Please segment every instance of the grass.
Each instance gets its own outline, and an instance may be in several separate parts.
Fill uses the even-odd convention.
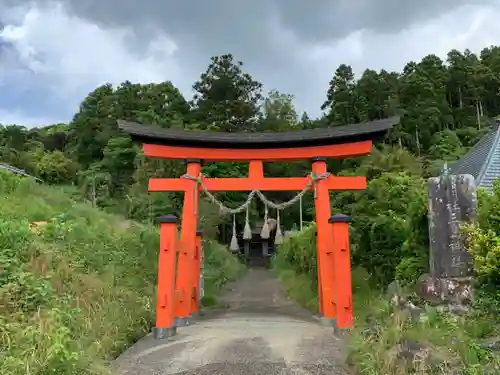
[[[315,243],[316,239],[316,231],[315,226],[310,226],[305,228],[302,232],[293,232],[289,237],[285,238],[284,243],[280,246],[272,265],[273,269],[285,287],[287,294],[296,301],[303,307],[314,312],[318,312],[317,274],[316,265]]]
[[[393,306],[381,292],[372,288],[370,284],[370,275],[363,270],[355,268],[352,272],[355,321],[354,328],[347,334],[348,363],[355,373],[370,375],[404,375],[408,374],[491,375],[500,374],[500,358],[479,344],[488,337],[497,337],[500,333],[496,324],[500,319],[497,312],[496,317],[487,312],[479,304],[466,315],[460,317],[441,312],[431,306],[425,306],[421,319],[411,319],[407,311]],[[284,284],[289,295],[311,311],[318,312],[315,261],[315,227],[309,227],[287,239],[280,249],[273,265],[275,271]],[[399,348],[406,342],[418,343],[422,348],[420,354],[431,355],[430,359],[425,361],[405,360],[398,357]]]
[[[308,228],[302,233],[298,232],[294,232],[290,237],[286,238],[284,244],[280,246],[277,255],[274,259],[272,264],[272,268],[284,286],[288,296],[299,303],[303,307],[314,312],[318,312],[318,303],[317,283],[306,267],[302,272],[298,271],[294,265],[300,261],[298,254],[302,252],[305,260],[307,255],[307,250],[310,246],[309,240],[312,240],[311,236],[315,235],[312,229]]]
[[[204,270],[204,296],[201,302],[203,307],[215,307],[217,304],[217,292],[228,282],[234,280],[242,275],[245,269],[242,263],[234,256],[228,253],[227,249],[216,242],[211,240],[206,240],[204,244],[205,269]]]
[[[76,195],[73,189],[44,186],[5,172],[0,174],[0,375],[83,375],[87,374],[98,375],[111,374],[109,362],[132,343],[149,331],[154,320],[154,303],[157,256],[159,241],[157,228],[125,220],[121,217],[103,212],[75,199]],[[210,241],[205,241],[206,301],[213,300],[219,287],[239,274],[242,266],[219,245]]]
[[[354,294],[355,312],[355,327],[351,330],[348,341],[349,349],[349,364],[361,374],[378,375],[431,374],[457,374],[458,369],[462,375],[500,374],[500,361],[494,352],[483,347],[481,343],[489,337],[494,337],[499,335],[495,317],[483,312],[479,308],[472,309],[470,313],[460,316],[449,314],[427,305],[419,319],[412,319],[406,310],[397,308],[375,291],[366,292],[361,293],[357,290]],[[422,346],[421,354],[431,354],[427,361],[405,361],[397,356],[399,346],[406,342],[415,342]]]

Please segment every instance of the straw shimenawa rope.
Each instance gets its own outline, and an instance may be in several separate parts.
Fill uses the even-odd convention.
[[[261,232],[261,239],[268,239],[270,235],[270,229],[268,223],[268,211],[270,207],[277,211],[277,227],[276,231],[275,244],[282,244],[283,238],[280,226],[280,217],[279,212],[293,205],[299,200],[302,206],[302,198],[310,189],[318,181],[326,179],[331,175],[327,172],[320,175],[310,174],[309,180],[302,190],[291,199],[285,202],[279,203],[275,203],[271,201],[259,190],[253,190],[249,193],[245,202],[241,205],[235,208],[231,208],[226,206],[211,193],[206,187],[203,181],[203,176],[195,177],[186,174],[180,177],[194,181],[200,187],[210,202],[218,206],[221,214],[233,214],[233,233],[230,248],[233,251],[237,251],[239,248],[236,232],[236,224],[235,215],[246,209],[245,227],[244,228],[243,239],[248,240],[252,238],[252,233],[249,222],[249,207],[255,196],[257,197],[265,204],[265,212],[264,223]]]

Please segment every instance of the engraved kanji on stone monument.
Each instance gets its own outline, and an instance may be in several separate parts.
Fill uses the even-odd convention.
[[[433,281],[427,280],[425,284],[426,294],[433,294],[445,300],[454,295],[459,299],[463,299],[465,294],[470,294],[470,284],[469,280],[473,272],[473,265],[472,258],[465,248],[461,235],[460,225],[464,222],[469,222],[475,219],[477,203],[475,180],[472,175],[452,175],[445,173],[442,176],[428,179],[428,205],[430,252],[430,276]]]
[[[472,262],[471,257],[465,249],[461,237],[460,226],[461,222],[469,222],[475,219],[476,205],[476,190],[474,178],[470,175],[445,175],[429,179],[429,226],[430,248],[430,267],[431,275],[435,277],[466,277],[472,274]]]

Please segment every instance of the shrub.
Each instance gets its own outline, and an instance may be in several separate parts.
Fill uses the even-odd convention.
[[[428,233],[425,183],[420,177],[405,172],[383,173],[368,182],[367,191],[339,193],[336,201],[337,210],[353,217],[351,232],[352,256],[353,265],[362,267],[370,273],[373,282],[381,286],[385,286],[393,280],[396,274],[396,268],[404,257],[413,257],[422,258],[422,264],[426,263],[428,247]]]
[[[463,231],[467,248],[473,257],[474,263],[474,267],[478,280],[482,287],[493,288],[500,286],[500,182],[496,181],[491,195],[481,189],[478,190],[478,219],[476,223],[465,225],[463,227]]]
[[[223,246],[213,240],[205,240],[203,245],[205,262],[204,277],[204,284],[205,282],[204,296],[202,302],[203,306],[211,306],[216,304],[216,292],[229,281],[235,279],[240,276],[244,269],[244,266],[237,259],[237,258],[229,254],[225,246]]]
[[[307,309],[314,311],[318,310],[317,284],[316,237],[316,225],[305,226],[302,232],[294,232],[291,236],[284,238],[284,243],[280,245],[272,265],[278,276],[285,286],[288,294],[300,304]]]
[[[421,257],[411,256],[409,257],[403,257],[400,262],[397,266],[395,272],[395,278],[400,282],[403,287],[408,287],[414,285],[420,276],[426,271],[427,265],[426,263],[423,263],[423,259]]]
[[[56,184],[72,182],[77,171],[78,167],[75,162],[60,151],[45,152],[37,165],[38,176],[46,182]]]

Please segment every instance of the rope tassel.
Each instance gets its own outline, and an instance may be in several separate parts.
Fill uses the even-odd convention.
[[[270,231],[268,223],[268,208],[267,204],[265,204],[265,208],[264,221],[262,229],[260,235],[261,239],[269,239],[270,235]]]
[[[233,252],[239,251],[239,247],[236,230],[236,226],[235,215],[233,215],[233,230],[232,237],[230,245],[230,250]]]
[[[251,240],[252,238],[252,232],[251,227],[249,221],[249,206],[247,205],[246,209],[245,228],[244,226],[243,239],[246,240]]]
[[[281,211],[277,210],[277,221],[276,226],[277,224],[275,238],[274,243],[275,245],[279,245],[283,244],[283,235],[281,230],[280,221],[280,212]]]

